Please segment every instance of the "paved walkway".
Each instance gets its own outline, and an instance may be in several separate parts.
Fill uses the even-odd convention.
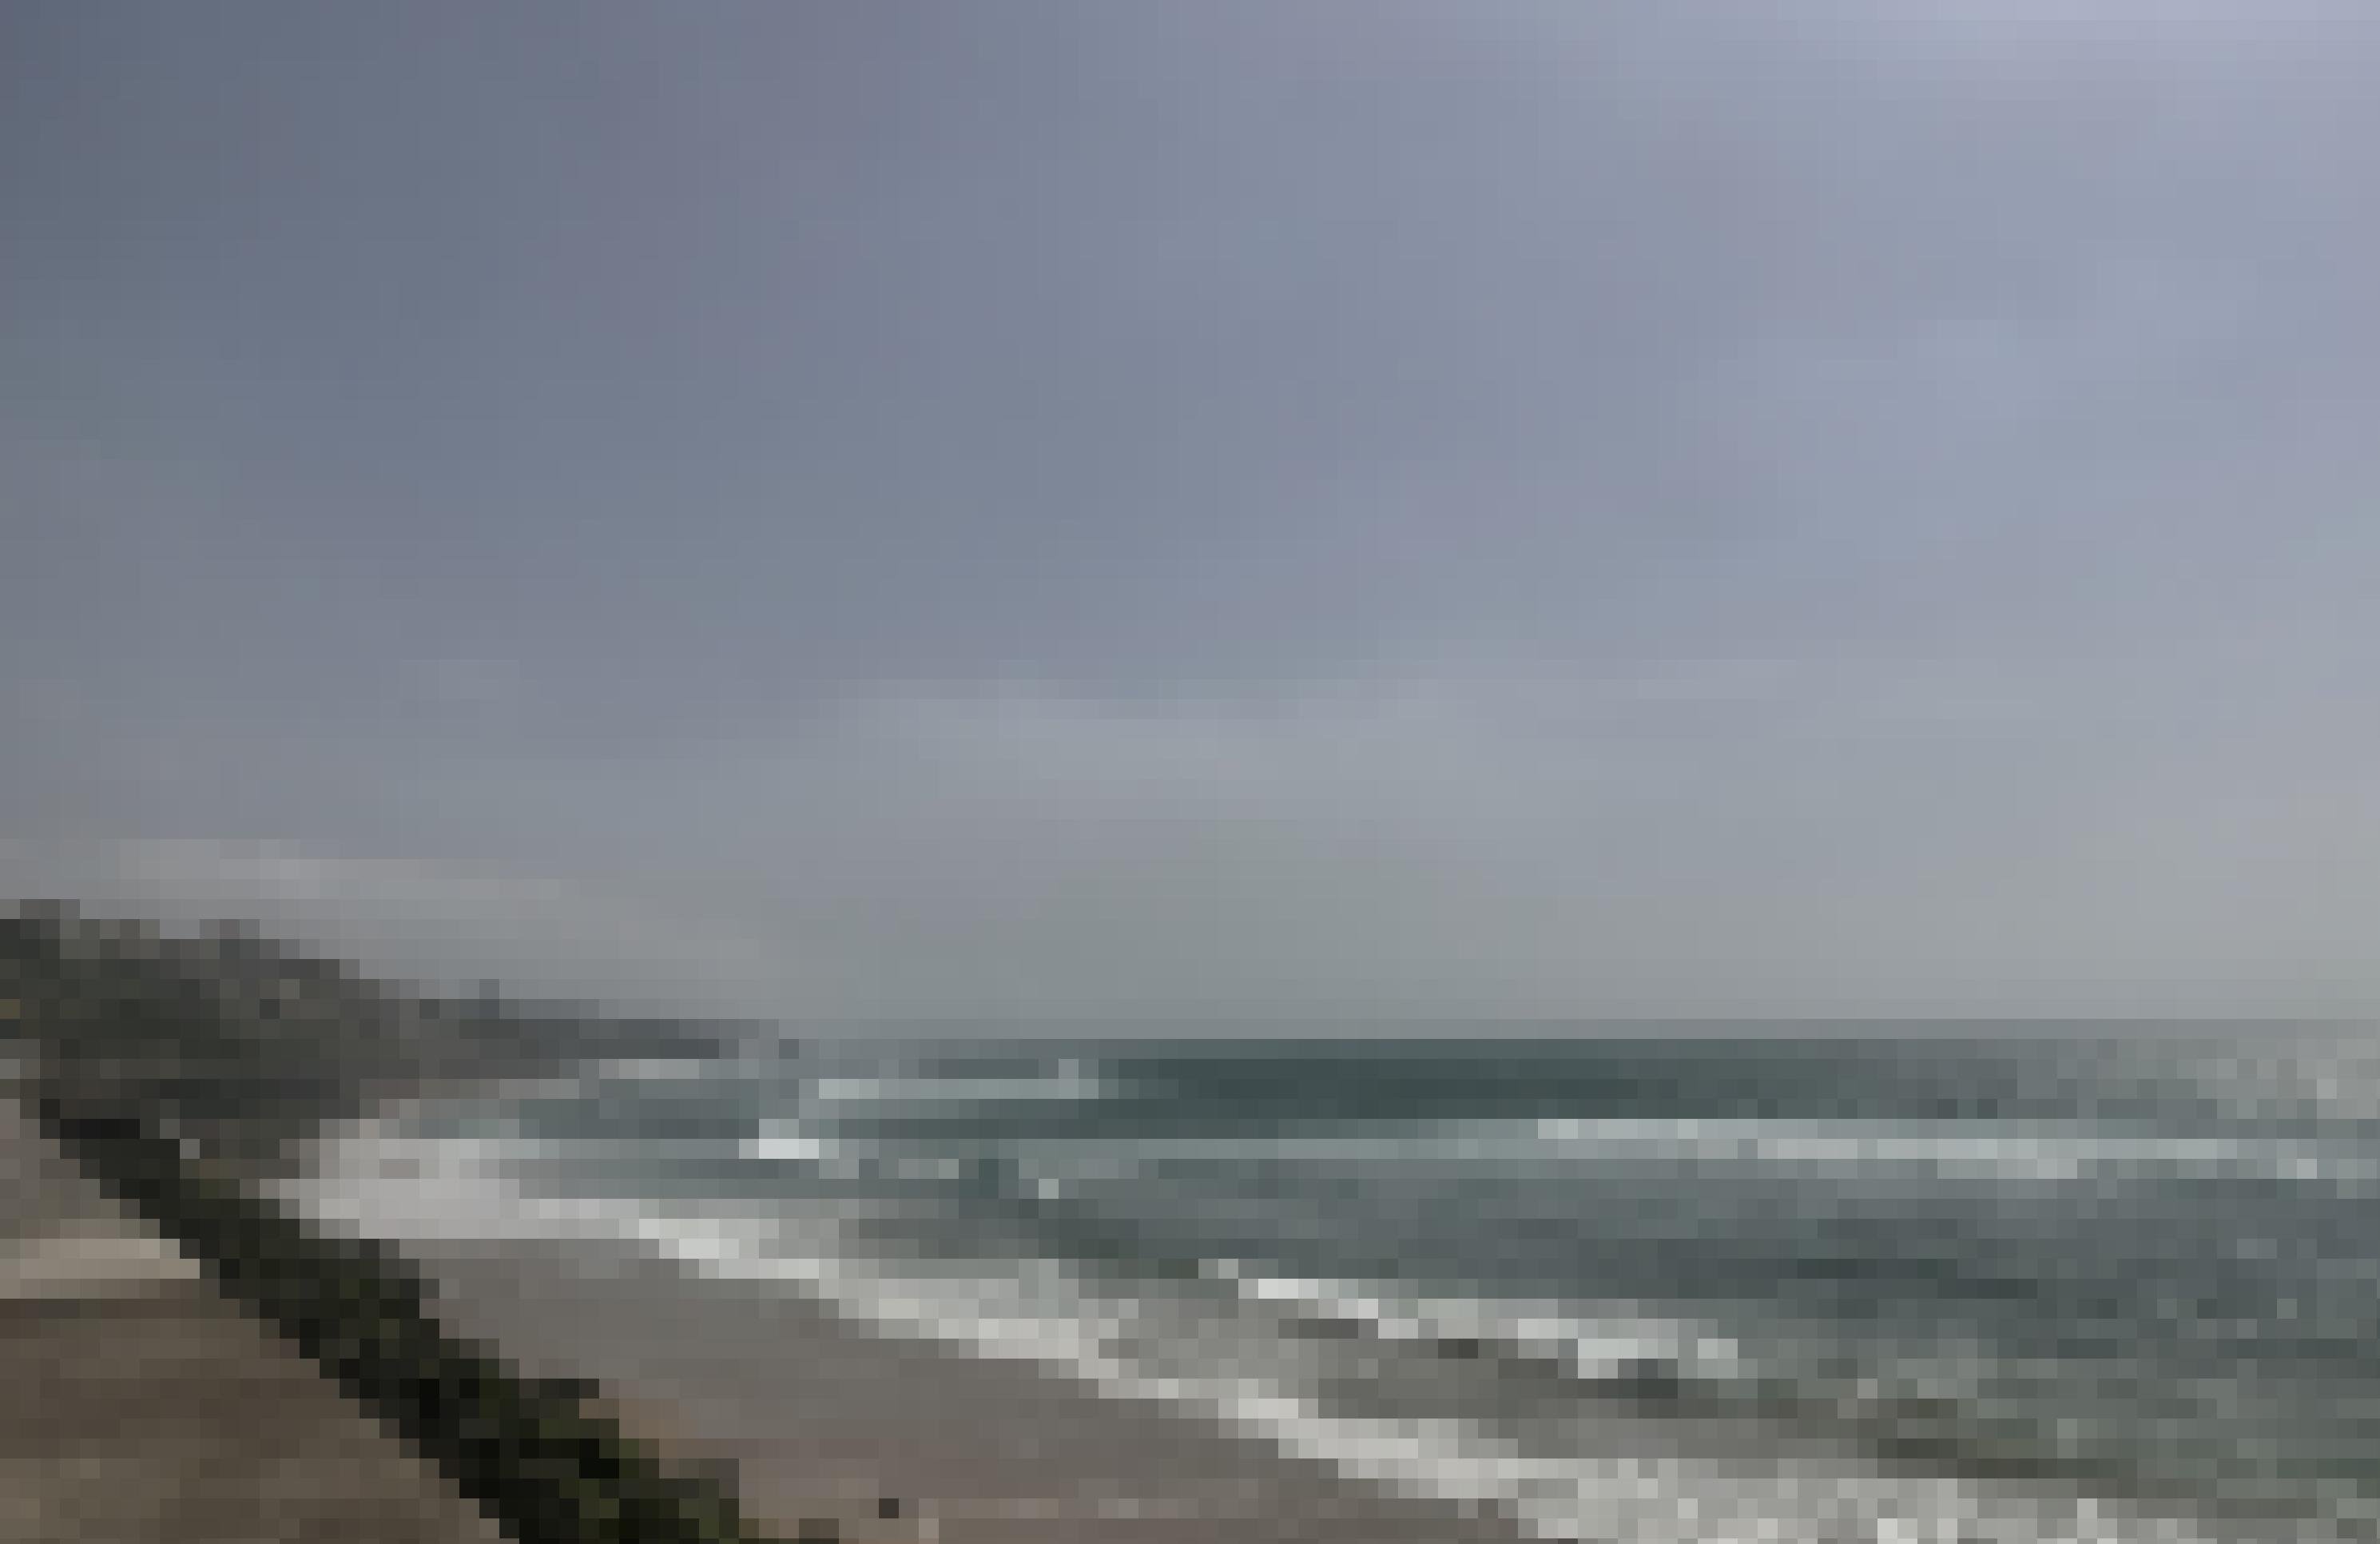
[[[123,1214],[78,1175],[0,1098],[0,1544],[240,1544],[334,1538],[365,1544],[502,1544],[495,1527],[296,1354],[216,1294],[184,1258]]]

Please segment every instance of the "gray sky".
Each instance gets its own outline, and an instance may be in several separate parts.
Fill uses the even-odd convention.
[[[295,918],[394,958],[725,1010],[832,1016],[2380,1011],[2380,13],[2358,0],[1401,4],[1401,0],[325,6],[16,2],[0,14],[0,881],[10,890]]]

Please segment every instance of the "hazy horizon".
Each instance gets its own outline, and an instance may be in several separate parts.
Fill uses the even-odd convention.
[[[400,968],[743,1017],[1030,1022],[2380,1016],[2380,717],[2370,710],[2380,553],[2380,221],[2352,147],[2380,140],[2380,15],[2348,4],[1568,3],[779,6],[83,6],[24,0],[0,17],[0,891],[173,916],[246,915]]]

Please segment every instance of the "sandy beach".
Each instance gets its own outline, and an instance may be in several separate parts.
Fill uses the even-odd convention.
[[[811,1304],[733,1282],[689,1277],[682,1266],[620,1254],[598,1270],[588,1254],[547,1246],[472,1244],[420,1257],[442,1295],[442,1315],[459,1331],[500,1343],[528,1373],[596,1377],[678,1453],[730,1467],[755,1515],[872,1517],[881,1498],[895,1498],[915,1534],[952,1544],[1189,1544],[1227,1538],[1243,1544],[1326,1540],[1507,1544],[1522,1536],[1512,1525],[1442,1502],[1377,1490],[1177,1410],[1109,1400],[1022,1363],[978,1359],[852,1326]]]
[[[1225,1537],[1253,1544],[1323,1539],[1509,1544],[1516,1530],[1443,1504],[1377,1491],[1182,1413],[1111,1402],[1021,1364],[974,1359],[847,1325],[810,1304],[639,1258],[512,1245],[446,1246],[419,1257],[450,1328],[499,1347],[525,1374],[600,1380],[611,1410],[679,1465],[732,1474],[750,1514],[793,1538],[830,1522],[844,1538],[1184,1544]],[[219,1295],[189,1262],[83,1180],[9,1106],[0,1107],[0,1544],[336,1538],[382,1544],[499,1540],[496,1527],[298,1354]]]
[[[1506,1544],[1524,1537],[1512,1522],[1432,1499],[1384,1491],[1174,1408],[1111,1399],[1040,1368],[884,1334],[775,1286],[693,1275],[685,1266],[622,1246],[589,1247],[528,1241],[411,1243],[406,1251],[436,1288],[440,1316],[456,1331],[498,1347],[528,1376],[596,1379],[623,1425],[661,1443],[675,1463],[730,1476],[749,1514],[795,1534],[806,1520],[832,1520],[847,1538],[936,1538],[947,1544],[1087,1540],[1184,1544],[1226,1537],[1254,1544],[1325,1539]],[[312,1161],[397,1123],[421,1100],[396,1098],[378,1105],[370,1118],[334,1123],[303,1151]],[[513,1094],[573,1087],[575,1075],[485,1082],[475,1092]]]

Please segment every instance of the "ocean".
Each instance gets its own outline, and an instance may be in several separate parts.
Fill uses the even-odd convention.
[[[568,1238],[638,1248],[816,1300],[881,1331],[1038,1364],[1113,1396],[1189,1407],[1361,1478],[1494,1505],[1545,1538],[1946,1540],[2380,1538],[2380,1059],[2362,1036],[2294,1029],[2049,1034],[1973,1027],[1963,1032],[1314,1039],[760,1041],[717,1060],[612,1064],[577,1078],[412,1107],[331,1147],[304,1197],[316,1211],[383,1234]]]

